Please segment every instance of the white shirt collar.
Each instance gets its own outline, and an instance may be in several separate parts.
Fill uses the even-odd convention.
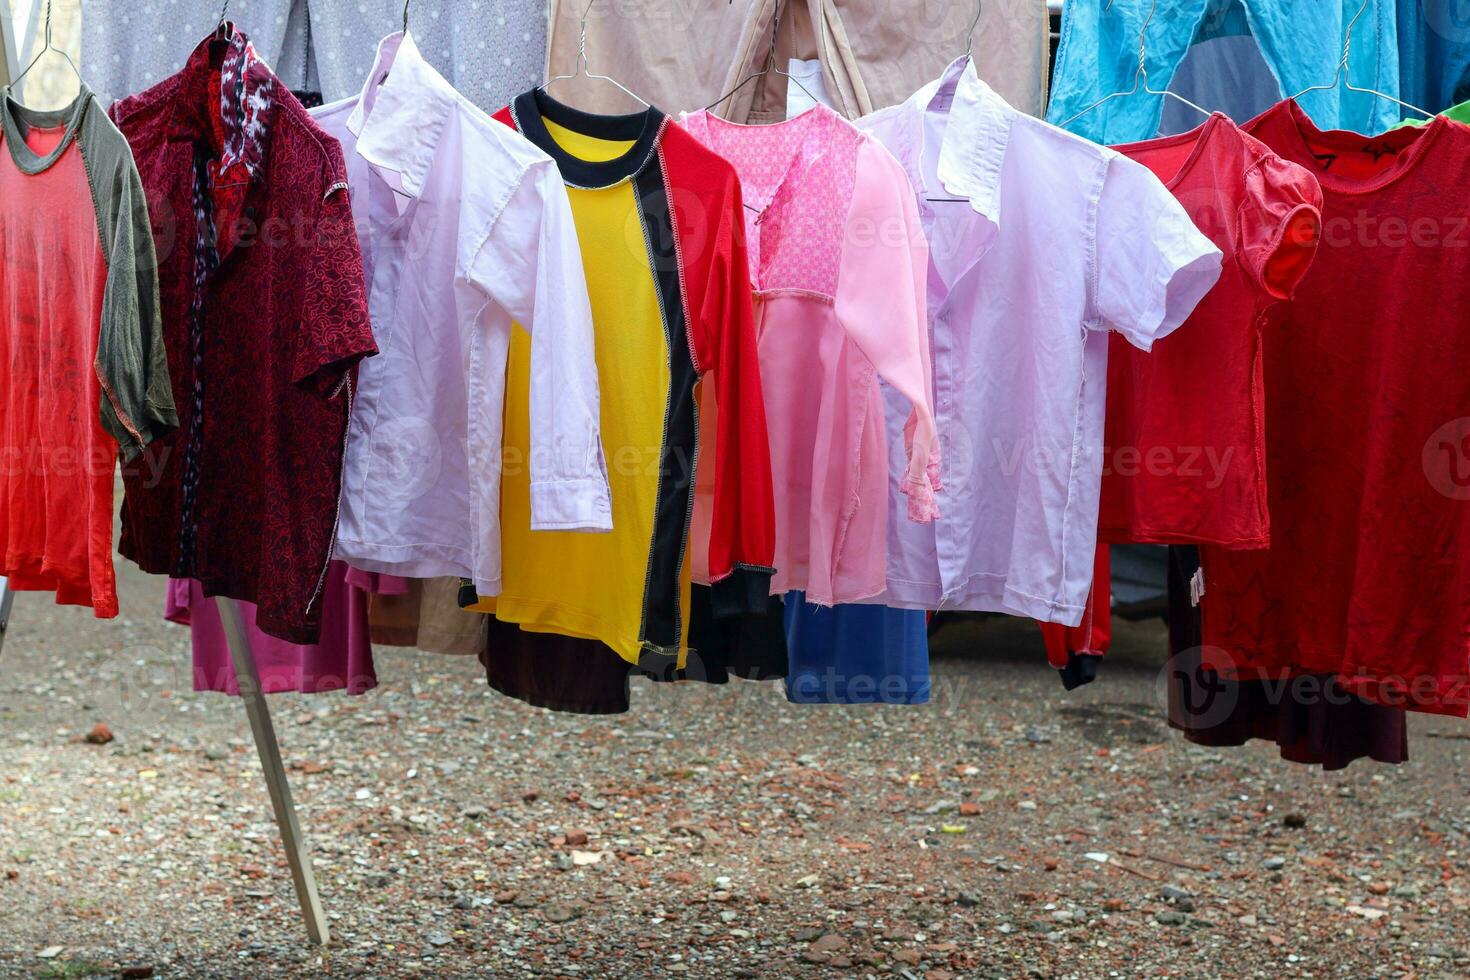
[[[975,211],[999,227],[1001,212],[1001,172],[1013,121],[1019,113],[979,77],[970,58],[962,56],[950,64],[939,78],[920,89],[906,102],[902,110],[906,118],[897,155],[906,168],[915,187],[927,194],[924,115],[933,110],[947,116],[940,145],[936,171],[945,193],[967,199]]]
[[[380,42],[374,64],[345,125],[357,137],[356,152],[404,194],[417,199],[422,193],[446,123],[459,97],[453,88],[422,56],[412,36],[400,32],[389,35]]]

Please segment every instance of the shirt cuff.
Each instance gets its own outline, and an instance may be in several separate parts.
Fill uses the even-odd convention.
[[[530,488],[531,530],[548,531],[552,530],[571,531],[606,532],[613,529],[609,491],[606,482],[596,479],[534,482]]]
[[[770,594],[770,584],[775,572],[774,568],[760,566],[737,564],[729,575],[710,585],[710,596],[713,615],[717,618],[726,618],[743,614],[762,614],[767,611]]]

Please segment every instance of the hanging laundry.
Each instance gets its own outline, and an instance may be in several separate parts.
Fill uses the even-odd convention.
[[[293,92],[310,87],[330,103],[357,94],[376,54],[362,39],[380,37],[403,26],[404,0],[311,0],[231,0],[229,13]],[[547,18],[544,4],[523,0],[418,0],[409,6],[410,26],[426,57],[446,79],[482,109],[492,110],[543,78],[547,49]],[[178,38],[200,36],[216,27],[221,3],[171,2],[163,15],[161,6],[88,2],[81,23],[81,61],[95,78],[94,87],[104,104],[155,84],[183,68]],[[168,29],[159,29],[165,15]]]
[[[1376,133],[1399,120],[1399,109],[1392,102],[1346,88],[1347,80],[1394,95],[1398,92],[1397,26],[1395,4],[1369,0],[1353,29],[1351,46],[1344,52],[1345,31],[1362,4],[1355,0],[1295,0],[1290,4],[1264,0],[1189,0],[1165,5],[1155,0],[1072,0],[1066,3],[1046,119],[1099,143],[1111,144],[1148,139],[1158,134],[1166,97],[1144,92],[1141,79],[1134,95],[1113,99],[1071,121],[1080,112],[1109,94],[1130,91],[1137,71],[1140,33],[1147,22],[1143,43],[1149,86],[1156,91],[1170,89],[1181,61],[1192,44],[1236,27],[1250,30],[1279,86],[1278,99],[1317,85],[1330,85],[1344,56],[1348,58],[1345,76],[1329,89],[1306,92],[1300,99],[1305,110],[1320,126]],[[1243,8],[1244,16],[1232,16],[1232,8]]]
[[[69,107],[51,112],[32,111],[15,102],[8,87],[0,89],[0,211],[0,364],[5,365],[0,391],[0,574],[14,590],[54,591],[58,603],[90,606],[101,619],[119,615],[112,551],[114,477],[119,455],[128,462],[177,426],[160,321],[156,259],[142,184],[127,144],[85,84]]]
[[[308,645],[292,644],[259,631],[254,604],[238,603],[263,693],[319,693],[341,690],[357,696],[377,686],[368,626],[368,595],[349,581],[350,568],[340,562],[332,562],[322,591],[323,619],[319,642]],[[207,598],[198,581],[170,578],[165,613],[167,620],[190,628],[193,666],[193,690],[239,695],[238,679],[216,601]]]
[[[764,609],[770,590],[774,534],[769,452],[753,326],[740,188],[733,170],[654,108],[626,116],[596,116],[568,107],[538,89],[522,95],[498,115],[555,159],[566,183],[583,249],[594,322],[594,344],[602,391],[602,434],[608,453],[614,530],[601,536],[530,531],[530,485],[524,473],[506,474],[502,503],[504,574],[500,597],[479,608],[531,630],[600,640],[632,664],[645,652],[682,659],[687,643],[690,574],[685,560],[697,452],[696,380],[703,400],[716,394],[719,404],[714,450],[714,510],[708,547],[713,604],[720,615]],[[530,366],[528,337],[518,330],[511,340],[505,442],[509,452],[525,453],[531,436],[527,405]]]
[[[1278,154],[1314,173],[1323,191],[1323,246],[1291,301],[1271,308],[1274,321],[1263,333],[1271,548],[1265,551],[1202,550],[1204,666],[1233,679],[1272,679],[1302,673],[1335,673],[1345,690],[1387,705],[1464,716],[1470,706],[1465,623],[1470,617],[1470,596],[1460,584],[1470,571],[1470,511],[1465,446],[1470,430],[1470,382],[1462,368],[1470,354],[1470,297],[1462,287],[1470,247],[1470,214],[1460,190],[1470,182],[1470,130],[1445,118],[1371,137],[1316,128],[1298,105],[1279,104],[1244,127]]]
[[[375,352],[341,149],[257,57],[245,35],[228,27],[227,39],[205,38],[179,74],[112,107],[111,115],[132,146],[156,225],[163,331],[181,428],[126,468],[120,552],[148,572],[199,579],[206,595],[225,595],[257,604],[260,629],[295,643],[315,643],[321,626],[321,598],[335,529],[354,368],[360,359]]]
[[[805,602],[802,592],[794,591],[785,596],[786,637],[789,659],[785,688],[788,701],[800,704],[924,704],[930,700],[929,647],[924,613],[870,605],[846,605],[830,608]]]
[[[598,381],[582,258],[565,191],[552,159],[464,99],[422,58],[412,37],[396,33],[385,39],[361,95],[314,110],[313,117],[343,145],[380,354],[360,370],[348,440],[335,555],[360,569],[408,577],[471,577],[480,595],[497,595],[501,584],[500,498],[502,465],[528,471],[531,530],[608,531],[614,526],[599,428]],[[529,453],[501,458],[507,355],[514,321],[530,338]]]
[[[1397,95],[1406,102],[1433,112],[1439,112],[1470,99],[1470,23],[1462,0],[1413,0],[1392,5],[1397,7],[1397,29],[1399,84]]]
[[[1145,353],[1112,336],[1109,350],[1105,471],[1098,532],[1107,542],[1216,544],[1232,548],[1261,548],[1269,545],[1265,416],[1268,397],[1261,371],[1262,334],[1268,307],[1291,296],[1316,254],[1321,218],[1321,189],[1309,170],[1282,159],[1218,112],[1189,133],[1114,148],[1152,170],[1178,199],[1196,225],[1224,254],[1221,277],[1181,328]]]
[[[915,521],[933,520],[940,451],[932,403],[925,298],[928,252],[907,176],[888,150],[823,105],[785,122],[760,126],[739,126],[702,111],[685,117],[682,124],[694,137],[735,166],[747,206],[745,224],[754,289],[757,345],[769,428],[776,522],[774,594],[800,589],[811,603],[827,606],[869,598],[884,591],[890,454],[884,427],[880,378],[909,404],[898,486],[907,499],[906,518]],[[705,549],[713,496],[708,491],[696,499],[692,557],[696,581],[707,581]]]
[[[1202,626],[1197,590],[1200,573],[1198,548],[1191,546],[1170,546],[1168,580],[1170,653],[1165,676],[1169,724],[1194,743],[1214,747],[1238,746],[1256,738],[1277,743],[1282,758],[1300,764],[1319,765],[1325,770],[1342,769],[1360,757],[1397,765],[1408,760],[1408,737],[1405,711],[1372,703],[1344,691],[1332,673],[1306,675],[1288,680],[1227,678],[1203,664],[1208,652],[1202,648]]]
[[[1115,331],[1144,351],[1179,326],[1220,275],[1221,252],[1195,229],[1183,208],[1146,167],[1013,110],[979,79],[963,57],[906,103],[859,121],[899,158],[912,180],[931,253],[928,298],[935,399],[942,442],[939,518],[928,526],[905,520],[896,485],[890,493],[887,592],[879,602],[911,608],[1001,611],[1072,626],[1081,620],[1091,583],[1101,474],[1108,333]],[[908,410],[899,399],[887,399],[889,446],[897,457]],[[890,476],[905,472],[901,457],[890,460]]]
[[[459,604],[460,579],[448,577],[419,580],[376,575],[351,569],[347,581],[369,593],[369,621],[371,641],[374,645],[412,647],[427,652],[477,657],[485,647],[488,616],[462,609]]]
[[[965,48],[967,30],[981,14],[972,36],[981,76],[1021,111],[1039,115],[1044,104],[1049,52],[1047,7],[1043,0],[991,0],[934,4],[925,0],[824,0],[763,0],[733,4],[727,0],[696,0],[640,6],[637,16],[625,16],[608,0],[589,6],[587,0],[552,0],[548,74],[572,71],[579,49],[580,19],[587,14],[587,44],[596,73],[613,75],[641,96],[673,112],[693,112],[710,104],[767,63],[776,12],[782,18],[776,63],[784,68],[791,59],[821,59],[827,89],[838,112],[851,119],[900,102],[942,68],[949,57]],[[735,121],[775,121],[786,117],[785,79],[773,73],[743,88],[716,111]],[[620,111],[627,99],[606,84],[566,82],[577,106],[596,111]]]

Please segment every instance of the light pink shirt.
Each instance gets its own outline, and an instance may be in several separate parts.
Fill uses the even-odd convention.
[[[1091,582],[1097,531],[1109,331],[1144,350],[1180,325],[1219,277],[1222,254],[1193,224],[1182,206],[1153,174],[1136,162],[1016,111],[979,78],[963,57],[906,102],[858,121],[902,162],[914,186],[930,250],[928,315],[933,353],[933,388],[943,447],[938,521],[923,525],[890,519],[887,604],[910,608],[1000,611],[1073,626],[1081,620]],[[889,435],[900,432],[908,409],[900,398],[888,399]]]
[[[530,332],[532,347],[530,395],[532,528],[559,530],[610,530],[612,509],[600,436],[599,396],[589,299],[569,200],[554,162],[526,139],[482,112],[456,91],[423,59],[411,37],[395,33],[382,41],[376,63],[361,95],[313,110],[317,123],[342,142],[369,293],[370,312],[380,354],[362,365],[348,436],[335,556],[363,570],[415,578],[458,576],[472,579],[480,596],[500,592],[501,552],[499,513],[506,364],[512,320]]]
[[[741,126],[700,111],[682,118],[690,133],[733,164],[741,180],[756,314],[758,352],[769,433],[777,520],[773,595],[801,588],[811,603],[834,604],[871,597],[884,589],[889,475],[906,496],[908,518],[924,522],[936,516],[931,476],[938,473],[938,442],[929,387],[930,365],[925,313],[925,278],[929,257],[908,177],[889,151],[825,106],[819,105],[782,124]],[[908,420],[907,431],[898,435],[891,475],[880,379],[892,388]],[[703,569],[696,553],[695,578]],[[697,499],[696,520],[705,513]]]

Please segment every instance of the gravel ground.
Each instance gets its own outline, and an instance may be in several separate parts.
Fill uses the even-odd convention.
[[[1166,728],[1155,690],[1162,628],[1126,625],[1100,682],[1068,695],[1044,664],[1034,628],[1009,620],[949,625],[936,637],[934,704],[913,708],[796,708],[773,685],[636,685],[631,714],[597,719],[549,714],[488,692],[475,662],[396,650],[379,655],[380,689],[362,698],[277,696],[270,702],[335,935],[326,954],[307,944],[243,710],[234,699],[189,693],[187,631],[161,622],[163,583],[119,564],[125,616],[111,623],[22,594],[0,662],[0,976],[375,976],[755,977],[1464,976],[1470,973],[1470,726],[1447,718],[1413,718],[1412,762],[1396,768],[1361,762],[1333,775],[1286,764],[1266,745],[1219,752],[1191,746]],[[100,722],[115,736],[105,745],[83,738]]]

